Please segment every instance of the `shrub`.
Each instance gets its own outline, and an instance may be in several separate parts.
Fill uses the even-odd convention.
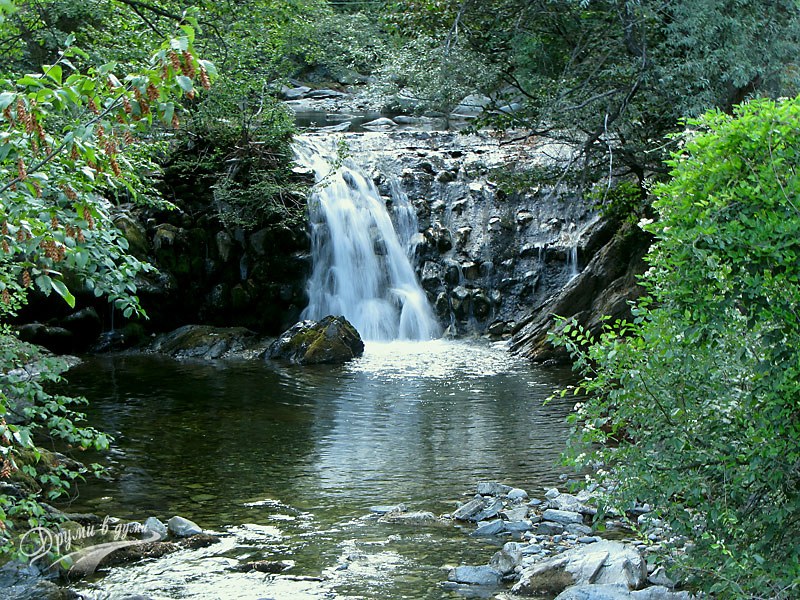
[[[690,584],[723,597],[796,598],[800,584],[800,546],[796,542],[800,513],[800,181],[800,100],[760,101],[738,106],[732,116],[714,111],[690,122],[683,149],[670,159],[671,179],[655,187],[658,221],[642,224],[658,238],[648,256],[650,267],[642,281],[649,295],[635,307],[635,322],[608,327],[596,341],[574,324],[563,322],[551,339],[569,348],[584,379],[572,391],[586,395],[574,416],[576,464],[601,464],[599,479],[615,483],[610,499],[624,509],[636,500],[653,502],[675,532],[692,542],[678,556],[678,568]]]

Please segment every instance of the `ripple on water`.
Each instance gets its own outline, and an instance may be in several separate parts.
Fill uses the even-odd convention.
[[[241,599],[390,598],[439,599],[459,596],[441,588],[448,564],[485,564],[494,548],[466,542],[466,533],[452,526],[420,530],[365,519],[371,505],[404,503],[411,509],[447,513],[481,480],[499,480],[526,488],[533,494],[557,482],[569,402],[542,406],[542,401],[567,380],[569,372],[536,368],[490,344],[438,340],[430,342],[367,343],[364,356],[343,366],[302,367],[252,362],[183,363],[156,357],[90,358],[70,374],[71,392],[89,397],[89,422],[116,435],[114,458],[117,479],[86,484],[70,509],[142,519],[153,515],[165,520],[180,513],[206,528],[222,532],[222,542],[204,549],[185,550],[156,561],[111,569],[106,577],[79,584],[87,598],[112,599],[139,592],[156,598]],[[251,560],[289,560],[295,566],[280,576],[235,572],[232,567]]]

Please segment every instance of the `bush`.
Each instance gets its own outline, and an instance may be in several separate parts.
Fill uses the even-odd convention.
[[[606,483],[615,482],[610,499],[623,509],[635,501],[652,501],[675,532],[691,542],[676,555],[679,572],[691,585],[725,597],[794,598],[800,587],[800,546],[796,542],[800,513],[800,204],[800,100],[756,101],[738,107],[731,116],[715,111],[690,122],[684,148],[670,160],[671,180],[655,187],[658,222],[642,224],[658,238],[648,256],[650,268],[642,280],[649,295],[635,307],[635,322],[608,327],[597,341],[573,324],[564,321],[552,340],[569,348],[584,379],[572,391],[587,395],[575,414],[575,463],[603,465],[597,476]]]

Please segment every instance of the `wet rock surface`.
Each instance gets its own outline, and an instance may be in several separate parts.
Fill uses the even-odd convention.
[[[369,172],[395,223],[403,223],[411,211],[418,227],[404,240],[420,281],[443,326],[453,335],[490,333],[493,337],[507,337],[528,316],[532,307],[543,306],[544,302],[568,284],[603,244],[598,244],[596,231],[603,228],[591,204],[566,186],[551,187],[531,185],[526,193],[509,193],[499,184],[504,169],[512,165],[544,168],[562,149],[542,142],[504,144],[488,135],[464,135],[454,132],[397,131],[381,133],[312,134],[313,140],[345,144],[353,160]]]
[[[190,359],[211,360],[223,358],[253,358],[263,352],[269,340],[245,328],[240,327],[222,328],[203,325],[186,325],[171,332],[159,335],[143,349],[147,352],[166,354],[179,359]]]
[[[633,507],[630,514],[637,514],[652,542],[650,546],[634,540],[633,531],[628,542],[608,540],[594,534],[591,525],[597,509],[591,505],[596,493],[587,489],[572,495],[554,488],[547,490],[543,498],[530,499],[526,491],[494,482],[482,482],[477,485],[477,494],[439,520],[473,528],[469,536],[506,541],[484,565],[460,565],[450,569],[443,587],[470,597],[502,598],[556,596],[560,600],[616,600],[620,599],[687,600],[693,597],[686,592],[674,591],[675,584],[666,577],[663,568],[656,569],[654,564],[648,565],[648,556],[669,533],[662,523],[650,516],[651,507],[645,505]],[[608,515],[603,524],[608,532],[625,531],[621,521]],[[497,517],[487,521],[481,520],[482,514]],[[395,514],[402,514],[406,507],[400,507]],[[506,592],[500,592],[501,587],[511,588]]]
[[[361,355],[364,350],[364,344],[355,328],[342,316],[328,316],[318,321],[308,320],[299,322],[280,336],[270,347],[265,354],[265,358],[284,360],[298,364],[339,364]]]
[[[547,341],[548,332],[556,325],[554,315],[573,317],[596,335],[602,327],[601,317],[608,316],[611,320],[630,319],[630,301],[635,300],[642,293],[636,277],[645,271],[646,265],[643,258],[650,244],[650,238],[636,226],[626,226],[617,231],[610,225],[597,232],[594,242],[600,246],[584,270],[553,296],[531,307],[530,313],[515,327],[511,343],[511,350],[537,362],[569,359],[566,350],[555,347]]]

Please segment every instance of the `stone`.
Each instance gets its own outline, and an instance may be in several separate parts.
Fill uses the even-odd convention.
[[[495,482],[478,482],[476,493],[483,496],[499,496],[507,493],[512,489],[510,486]]]
[[[178,516],[174,516],[167,523],[168,530],[174,535],[178,537],[188,537],[194,535],[200,534],[204,531],[197,524],[188,519]]]
[[[521,225],[525,225],[529,223],[534,220],[534,215],[530,211],[526,210],[520,210],[516,215],[516,220],[517,224]]]
[[[282,91],[282,95],[284,100],[297,100],[305,97],[308,93],[312,91],[312,88],[305,86],[299,86],[292,88],[284,88]]]
[[[582,524],[576,523],[570,523],[565,526],[565,532],[572,535],[578,535],[578,536],[591,534],[592,530],[591,527]]]
[[[648,577],[648,582],[656,586],[661,586],[672,589],[676,586],[676,583],[667,575],[666,570],[663,566],[659,566]]]
[[[495,321],[489,325],[488,330],[487,330],[490,335],[495,337],[500,336],[505,332],[506,328],[506,323],[503,321]]]
[[[174,245],[179,236],[183,233],[183,230],[171,224],[159,224],[153,236],[153,248],[157,251]]]
[[[313,90],[306,93],[305,97],[314,99],[343,98],[347,98],[349,94],[335,90],[326,88],[324,89]]]
[[[690,600],[694,597],[687,592],[672,592],[668,588],[660,586],[649,587],[638,591],[631,591],[624,585],[604,584],[590,585],[571,586],[558,595],[555,600]]]
[[[580,513],[586,515],[594,515],[597,511],[595,508],[587,506],[574,495],[566,493],[562,493],[555,497],[548,500],[548,507],[559,510]]]
[[[564,526],[559,523],[545,521],[538,524],[536,531],[537,534],[542,535],[549,535],[553,536],[562,534],[564,530]]]
[[[464,504],[455,511],[453,512],[452,516],[454,519],[461,520],[478,521],[474,517],[478,514],[485,508],[485,504],[483,498],[476,498]]]
[[[23,341],[42,346],[55,353],[59,354],[68,352],[72,350],[74,343],[74,336],[72,332],[65,328],[45,325],[41,323],[31,323],[22,325],[16,328],[19,338]]]
[[[513,553],[504,549],[495,553],[490,560],[489,566],[503,575],[507,575],[513,572],[519,564],[521,556],[521,553],[517,552]]]
[[[528,499],[528,495],[526,491],[519,488],[515,488],[511,490],[506,494],[509,500],[514,501],[520,501]]]
[[[602,220],[593,230],[581,236],[580,247],[584,256],[591,257],[578,276],[571,280],[542,304],[520,321],[511,341],[511,351],[536,362],[569,360],[568,352],[562,347],[555,347],[548,340],[555,324],[554,315],[568,317],[575,316],[580,324],[596,335],[601,331],[606,318],[627,320],[631,318],[630,309],[632,302],[643,292],[638,282],[638,275],[646,271],[647,265],[643,259],[651,242],[647,234],[632,225],[615,226]]]
[[[362,355],[364,350],[364,343],[355,328],[342,316],[333,316],[329,315],[318,321],[307,320],[299,322],[286,331],[273,343],[265,354],[268,359],[282,359],[297,364],[340,364]]]
[[[485,108],[491,103],[491,99],[486,96],[478,94],[471,94],[462,99],[458,105],[452,110],[451,117],[460,118],[474,118],[481,114]]]
[[[468,280],[477,280],[480,276],[480,269],[478,264],[472,261],[467,261],[461,264],[461,269],[464,277]]]
[[[505,530],[514,533],[522,533],[531,530],[533,526],[530,520],[518,520],[516,521],[509,521],[505,523]]]
[[[203,325],[186,325],[168,333],[157,336],[145,349],[149,352],[161,353],[180,359],[198,359],[213,360],[241,353],[252,346],[257,345],[262,341],[251,331],[242,327],[220,328]]]
[[[441,286],[444,275],[444,268],[440,263],[432,261],[426,261],[423,266],[420,281],[424,289],[429,290],[435,290]]]
[[[505,520],[510,521],[517,521],[522,520],[527,518],[528,514],[528,506],[522,506],[517,508],[502,510],[501,515]]]
[[[504,507],[503,501],[498,498],[495,498],[486,505],[484,509],[477,514],[474,518],[475,521],[482,521],[493,518],[500,514]]]
[[[431,525],[440,523],[433,513],[428,511],[415,511],[413,512],[391,512],[380,517],[379,522],[383,523],[409,525]]]
[[[397,123],[391,119],[383,117],[362,124],[362,127],[369,129],[378,129],[382,130],[396,127]]]
[[[401,503],[396,505],[378,505],[369,507],[369,512],[380,515],[382,515],[393,512],[405,512],[407,509],[405,505]]]
[[[556,509],[547,509],[542,514],[542,519],[545,521],[550,521],[560,523],[564,525],[572,523],[582,523],[583,519],[582,515],[576,512],[558,510]]]
[[[102,322],[97,312],[94,307],[88,307],[72,313],[65,317],[59,322],[60,326],[71,332],[75,337],[79,347],[84,348],[99,337],[102,331]]]
[[[637,550],[618,542],[605,541],[579,546],[552,558],[535,564],[523,571],[518,582],[511,591],[518,594],[558,593],[572,585],[603,584],[615,584],[630,589],[639,589],[645,584],[647,573],[646,562]]]
[[[264,573],[275,574],[280,573],[292,567],[294,563],[287,561],[276,561],[263,560],[259,561],[251,561],[238,566],[235,570],[243,572],[250,572],[254,571]]]
[[[163,538],[168,535],[168,530],[167,526],[156,517],[150,517],[145,520],[144,524],[144,528],[151,532],[159,534]]]
[[[473,295],[472,300],[472,312],[475,317],[482,320],[488,317],[491,310],[491,301],[481,290]]]
[[[551,500],[555,498],[560,495],[560,493],[557,488],[551,488],[545,493],[545,497],[547,500]]]
[[[502,574],[489,566],[459,566],[449,571],[448,580],[454,582],[475,585],[497,586],[499,584]]]
[[[479,523],[479,527],[470,535],[475,537],[499,535],[499,534],[505,531],[505,523],[500,519]]]
[[[142,259],[146,259],[150,250],[150,245],[146,230],[143,224],[132,215],[126,212],[123,212],[113,217],[113,223],[120,231],[129,244],[128,252],[137,258]]]

